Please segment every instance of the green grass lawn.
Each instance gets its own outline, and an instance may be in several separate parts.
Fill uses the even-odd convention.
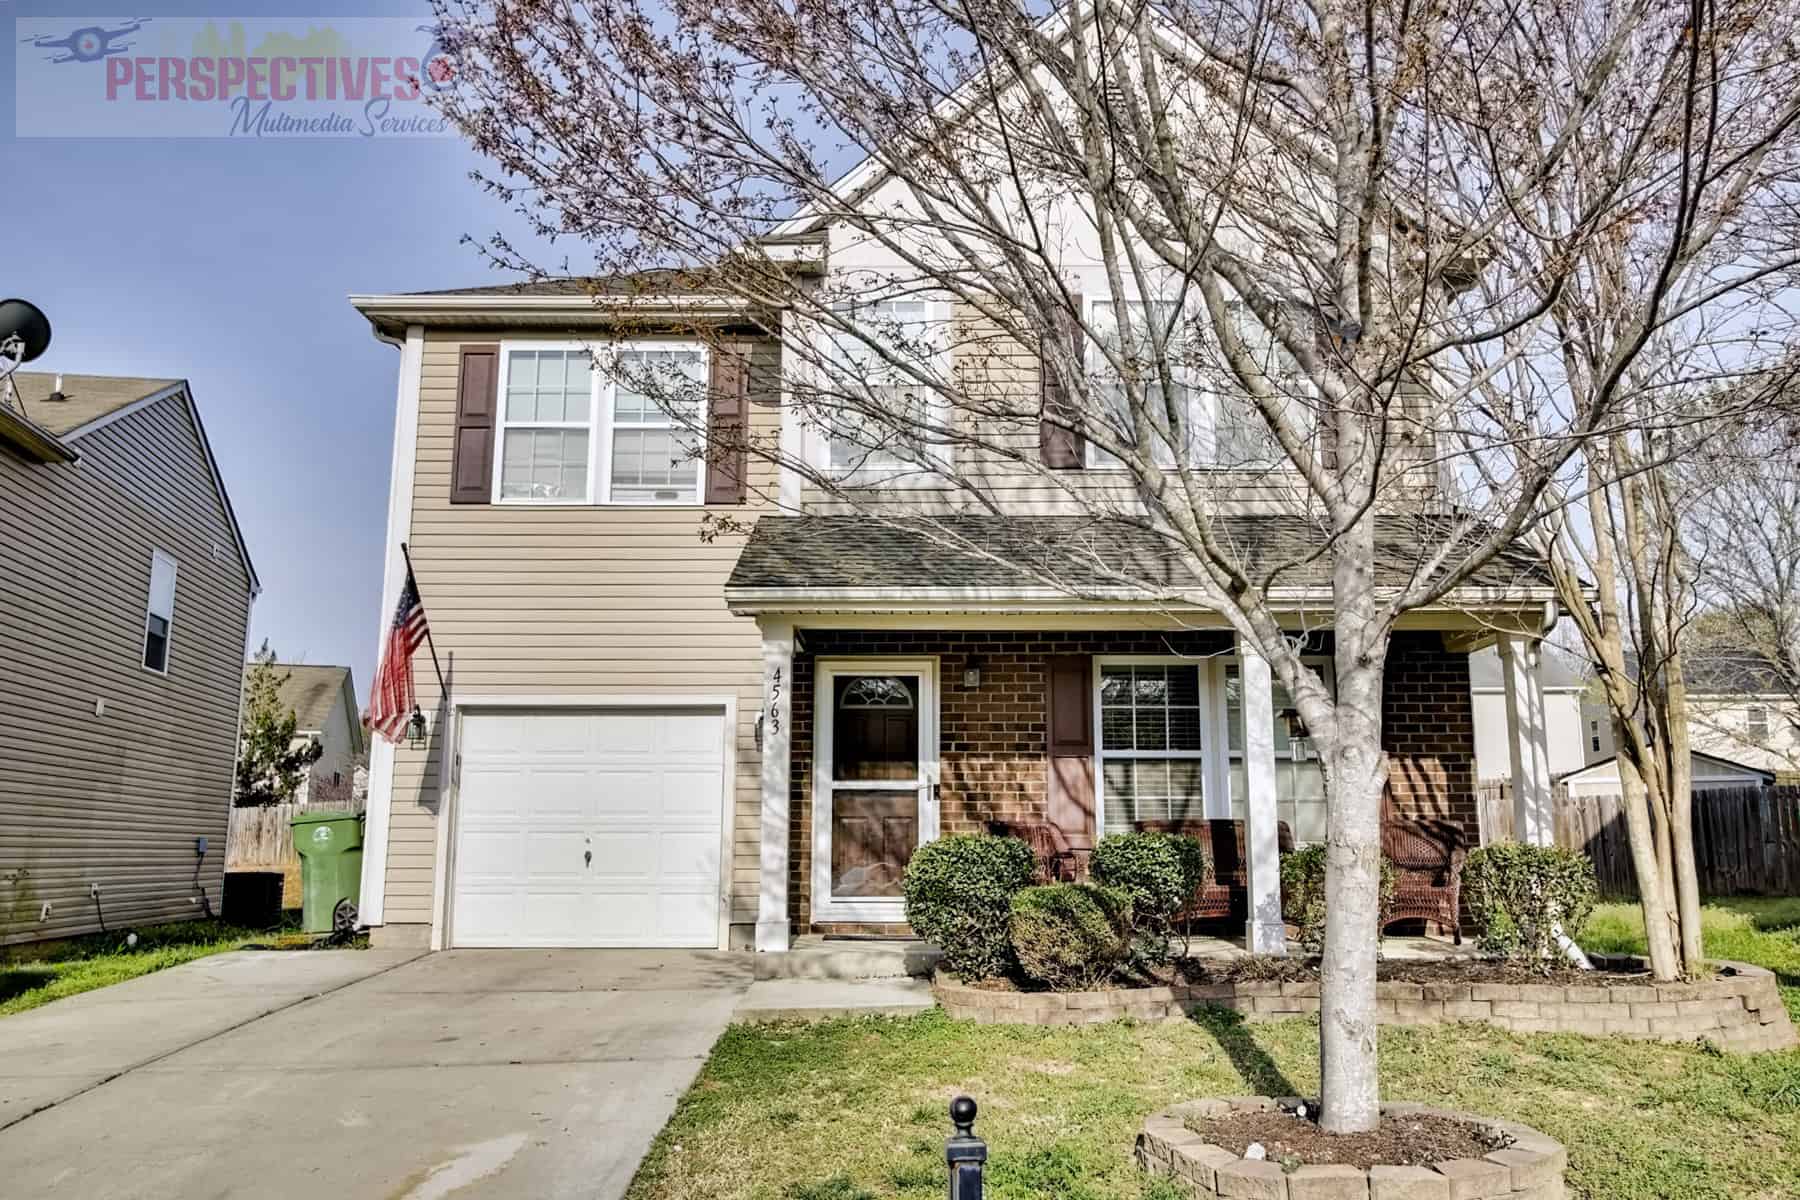
[[[1714,899],[1703,907],[1702,924],[1704,950],[1711,957],[1749,962],[1770,969],[1778,975],[1784,1001],[1790,1015],[1800,1022],[1800,897],[1771,899],[1746,897]],[[1595,952],[1645,952],[1642,911],[1635,903],[1599,905],[1579,939],[1584,947]]]
[[[140,928],[136,947],[126,947],[126,931],[90,935],[43,945],[27,945],[0,949],[0,1017],[31,1009],[65,997],[115,984],[138,976],[212,955],[253,945],[286,948],[310,945],[312,938],[291,932],[253,931],[212,921],[195,921]]]
[[[982,1104],[977,1130],[990,1143],[989,1200],[1176,1200],[1164,1185],[1144,1180],[1129,1154],[1143,1116],[1173,1101],[1207,1095],[1312,1093],[1317,1087],[1317,1025],[1304,1019],[1251,1027],[1224,1013],[1191,1023],[1114,1024],[1077,1030],[965,1025],[935,1012],[907,1020],[842,1020],[813,1026],[733,1027],[720,1042],[635,1179],[628,1200],[922,1200],[943,1195],[947,1102],[965,1091]],[[1517,1036],[1471,1024],[1433,1029],[1389,1029],[1380,1036],[1385,1095],[1520,1119],[1562,1140],[1569,1146],[1571,1195],[1593,1200],[1792,1200],[1800,1185],[1800,1052],[1729,1057],[1704,1048],[1553,1035]],[[1786,974],[1790,1007],[1800,987],[1800,902],[1724,902],[1712,907],[1706,923],[1709,953],[1761,963]],[[1583,940],[1598,949],[1630,949],[1636,909],[1606,905]]]

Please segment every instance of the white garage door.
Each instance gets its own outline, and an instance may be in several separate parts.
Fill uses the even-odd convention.
[[[451,937],[459,946],[716,946],[718,939],[724,739],[722,712],[636,711],[470,715],[463,718]]]

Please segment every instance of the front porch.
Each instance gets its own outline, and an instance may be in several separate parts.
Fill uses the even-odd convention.
[[[1076,860],[1108,833],[1202,822],[1239,830],[1241,897],[1222,922],[1205,925],[1210,952],[1284,953],[1279,891],[1279,853],[1325,837],[1323,783],[1316,755],[1265,661],[1240,647],[1231,631],[1135,612],[1000,617],[983,613],[853,614],[759,613],[765,658],[758,950],[784,952],[801,939],[906,936],[899,881],[913,846],[950,833],[1034,830]],[[1382,724],[1391,769],[1386,820],[1403,824],[1430,822],[1472,849],[1484,840],[1476,789],[1467,653],[1478,643],[1465,621],[1444,621],[1445,628],[1410,628],[1395,634],[1388,661]],[[1513,699],[1508,734],[1520,772],[1518,828],[1547,830],[1548,782],[1534,644],[1522,636],[1501,638]],[[1330,682],[1329,634],[1314,636],[1312,665]],[[1541,791],[1529,785],[1533,769],[1544,770]],[[1427,939],[1416,950],[1434,954],[1441,943]]]

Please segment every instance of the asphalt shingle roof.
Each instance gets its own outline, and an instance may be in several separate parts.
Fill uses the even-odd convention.
[[[1170,543],[1130,523],[1078,517],[1004,517],[961,514],[912,521],[853,516],[767,516],[760,519],[736,563],[727,587],[734,590],[776,589],[1039,588],[1060,584],[1074,590],[1124,586],[1114,571],[1144,587],[1177,589],[1195,587],[1199,576]],[[1253,578],[1281,564],[1303,558],[1320,543],[1321,534],[1302,517],[1236,516],[1217,519],[1215,527],[1242,557]],[[1378,535],[1377,568],[1381,584],[1396,585],[1407,579],[1422,550],[1435,547],[1432,518],[1386,520]],[[1477,587],[1541,586],[1547,581],[1530,556],[1520,552],[1493,561],[1468,582]],[[1330,559],[1323,556],[1282,571],[1273,582],[1276,587],[1321,586],[1330,583]]]
[[[278,701],[282,706],[295,712],[298,732],[321,732],[350,674],[349,667],[276,663],[275,670],[288,676],[278,690]],[[357,714],[351,711],[350,720],[355,723]],[[246,664],[246,677],[253,664]]]
[[[62,374],[62,399],[51,399],[56,389],[57,374],[41,372],[16,372],[12,378],[27,419],[59,437],[140,400],[179,384],[180,380],[77,374]]]

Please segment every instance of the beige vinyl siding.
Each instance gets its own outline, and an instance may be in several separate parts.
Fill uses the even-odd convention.
[[[449,494],[459,348],[465,342],[495,342],[496,336],[431,332],[423,346],[418,433],[409,547],[436,647],[458,695],[669,696],[737,696],[737,718],[730,918],[734,925],[754,922],[758,881],[760,778],[753,728],[761,705],[761,642],[755,622],[728,614],[722,589],[743,543],[741,535],[701,539],[705,514],[752,515],[755,507],[682,507],[450,505]],[[387,864],[384,920],[390,925],[431,921],[439,800],[437,747],[418,752],[397,748]],[[435,710],[439,689],[428,654],[415,658],[414,678],[422,708]],[[749,413],[753,436],[776,438],[779,410],[758,402]],[[751,461],[751,500],[776,492],[772,467]],[[772,378],[774,346],[760,348],[758,378]]]
[[[185,399],[178,395],[131,413],[74,443],[83,458],[76,464],[43,467],[0,453],[0,718],[0,942],[37,940],[109,928],[201,916],[201,892],[218,911],[234,763],[250,583]],[[178,574],[167,676],[142,669],[143,629],[154,548],[177,559]],[[195,837],[210,842],[196,873]],[[49,920],[38,919],[45,902],[53,906]],[[89,885],[102,889],[98,908]]]
[[[973,305],[958,303],[951,317],[951,366],[956,386],[984,416],[980,447],[960,446],[954,463],[959,473],[1003,512],[1018,515],[1083,515],[1097,511],[1132,513],[1142,510],[1121,473],[1101,470],[1058,471],[1049,477],[1039,468],[1040,362],[1037,346],[1022,346]],[[853,499],[810,485],[803,490],[802,503],[810,513],[852,513],[871,504],[931,512],[988,511],[971,490],[949,482],[908,478],[904,486],[884,490],[873,485]],[[1211,471],[1204,473],[1222,512],[1245,513],[1295,510],[1301,499],[1291,469]],[[963,411],[956,418],[966,423],[971,418]]]

